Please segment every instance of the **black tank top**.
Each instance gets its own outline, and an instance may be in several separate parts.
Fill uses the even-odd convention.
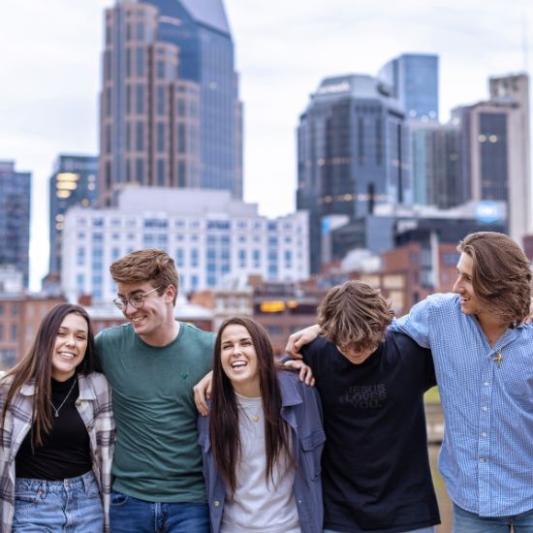
[[[80,476],[92,469],[89,436],[77,409],[75,403],[79,395],[79,389],[76,374],[65,382],[59,382],[52,379],[52,402],[58,415],[56,418],[52,408],[52,427],[50,433],[44,436],[42,447],[32,447],[33,426],[28,432],[19,449],[16,458],[16,477],[39,479],[54,481]]]

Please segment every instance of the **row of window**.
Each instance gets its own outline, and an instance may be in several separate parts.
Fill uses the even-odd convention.
[[[6,315],[17,316],[18,316],[19,312],[19,304],[17,303],[0,303],[0,316]]]
[[[112,219],[107,219],[97,216],[90,219],[84,217],[80,217],[76,220],[79,226],[86,226],[90,222],[95,227],[136,227],[138,223],[142,223],[145,228],[168,228],[171,224],[173,219],[159,218],[147,218],[142,221],[136,218],[122,219],[118,218]],[[236,221],[218,220],[209,220],[205,223],[198,220],[190,220],[178,219],[174,221],[174,227],[178,229],[190,228],[193,229],[206,228],[210,230],[226,230],[235,229],[246,230],[250,229],[261,230],[264,226],[264,222],[260,221],[246,221],[240,220]],[[267,222],[267,230],[270,232],[276,232],[280,229],[287,231],[297,231],[299,234],[303,228],[299,225],[295,226],[292,222],[287,222],[280,224],[276,222]]]

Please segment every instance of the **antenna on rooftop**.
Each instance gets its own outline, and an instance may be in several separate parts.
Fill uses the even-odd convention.
[[[528,21],[527,14],[524,9],[522,13],[522,42],[523,64],[524,72],[529,73],[529,54],[528,31]]]

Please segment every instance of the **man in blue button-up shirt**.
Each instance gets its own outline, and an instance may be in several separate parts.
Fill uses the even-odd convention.
[[[439,463],[450,496],[454,503],[454,532],[459,533],[482,533],[511,530],[533,532],[533,325],[522,323],[529,313],[531,297],[531,274],[529,262],[520,247],[505,235],[489,232],[470,234],[459,245],[458,276],[453,288],[454,294],[435,294],[415,305],[409,314],[396,321],[391,327],[408,335],[432,351],[445,419],[445,433]],[[310,333],[302,338],[295,334],[289,347],[297,349],[312,337]]]

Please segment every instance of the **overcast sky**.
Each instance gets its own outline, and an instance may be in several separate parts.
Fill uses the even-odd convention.
[[[375,0],[224,0],[236,48],[236,62],[241,81],[241,97],[245,105],[244,167],[245,175],[245,200],[258,203],[261,214],[276,216],[293,211],[295,207],[296,163],[295,128],[300,114],[322,78],[331,75],[351,73],[375,74],[386,61],[404,52],[437,53],[440,57],[440,119],[446,121],[452,107],[486,98],[488,76],[526,70],[532,59],[528,57],[529,25],[533,31],[533,3],[528,0],[505,1],[501,0],[404,0],[398,3]],[[33,172],[31,268],[31,287],[37,290],[47,269],[48,239],[48,198],[47,185],[54,161],[59,153],[97,154],[97,97],[100,81],[100,56],[102,45],[103,10],[115,2],[111,0],[3,0],[0,21],[0,159],[14,159],[18,169]]]

